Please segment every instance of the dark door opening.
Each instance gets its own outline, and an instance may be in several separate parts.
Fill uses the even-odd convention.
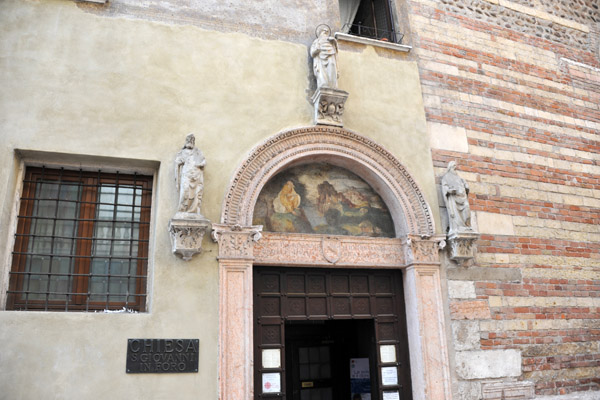
[[[401,270],[358,269],[282,268],[255,266],[254,271],[254,374],[255,400],[283,399],[288,400],[357,400],[353,393],[361,393],[360,400],[411,399],[410,368]],[[360,385],[360,390],[350,390],[351,385]],[[349,368],[352,359],[358,368]],[[362,371],[358,378],[356,371]]]
[[[369,381],[360,385],[356,384],[357,380],[351,380],[351,361],[362,360],[368,366],[367,371],[377,371],[377,358],[374,324],[372,319],[364,320],[340,320],[318,321],[288,321],[285,325],[285,353],[287,375],[286,376],[286,398],[292,400],[345,400],[352,399],[352,393],[359,392],[371,394],[373,398],[377,398],[378,389],[376,376],[372,373],[368,375]]]

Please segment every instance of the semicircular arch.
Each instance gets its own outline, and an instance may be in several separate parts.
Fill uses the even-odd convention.
[[[254,207],[261,190],[268,181],[278,173],[292,166],[315,162],[326,162],[349,170],[364,179],[381,197],[386,204],[392,216],[397,237],[413,234],[430,236],[436,232],[430,208],[416,182],[395,156],[373,141],[346,129],[326,126],[314,126],[284,131],[269,138],[254,148],[244,162],[238,167],[227,191],[221,216],[221,223],[231,225],[251,226],[252,222]]]

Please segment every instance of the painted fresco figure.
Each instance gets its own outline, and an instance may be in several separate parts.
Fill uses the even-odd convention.
[[[203,172],[206,161],[202,152],[195,145],[195,136],[190,133],[186,138],[185,145],[177,154],[175,160],[176,185],[179,191],[179,195],[178,212],[190,214],[196,214],[201,216],[201,205],[204,185]]]
[[[273,202],[275,212],[280,213],[293,213],[300,206],[301,198],[295,190],[294,185],[292,181],[287,181]]]
[[[325,25],[319,25],[317,28],[317,37],[310,47],[310,54],[313,59],[313,69],[317,82],[317,87],[320,88],[324,87],[336,89],[338,76],[337,65],[337,58],[338,46],[337,41],[334,37],[330,36],[331,32],[329,27]]]
[[[468,200],[469,186],[456,172],[456,161],[451,161],[448,165],[447,169],[441,180],[443,197],[447,209],[449,220],[449,227],[448,238],[454,237],[458,234],[466,232],[473,232],[471,225],[471,215]]]

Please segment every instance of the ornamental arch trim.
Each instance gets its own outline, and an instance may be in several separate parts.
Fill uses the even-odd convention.
[[[261,190],[270,179],[283,170],[293,166],[315,162],[326,162],[349,170],[364,179],[381,197],[386,204],[392,216],[397,237],[404,237],[410,234],[426,236],[434,236],[435,228],[430,208],[416,182],[397,158],[378,144],[371,140],[346,129],[322,126],[315,126],[284,131],[269,138],[254,148],[241,166],[237,169],[226,193],[221,218],[221,224],[247,226],[252,225],[254,207]]]

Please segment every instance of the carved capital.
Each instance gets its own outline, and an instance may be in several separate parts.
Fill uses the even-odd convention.
[[[447,240],[448,244],[450,259],[460,264],[464,264],[475,258],[476,250],[476,242],[480,234],[472,232],[473,233],[461,233],[455,234]]]
[[[212,239],[219,244],[219,259],[254,259],[253,253],[254,243],[258,241],[262,236],[262,225],[244,227],[237,225],[213,224]]]
[[[343,126],[343,122],[342,120],[345,103],[349,94],[345,91],[331,88],[321,87],[315,93],[312,98],[315,110],[315,124],[320,124],[338,126]]]
[[[183,260],[188,261],[196,254],[202,253],[202,241],[205,234],[210,230],[211,224],[209,220],[201,216],[193,218],[177,218],[178,214],[170,220],[168,228],[170,235],[172,246],[172,252],[177,255],[181,256]]]
[[[445,245],[444,236],[433,236],[429,237],[413,235],[409,235],[406,240],[407,244],[405,247],[407,253],[406,256],[407,264],[440,264],[439,252]]]

